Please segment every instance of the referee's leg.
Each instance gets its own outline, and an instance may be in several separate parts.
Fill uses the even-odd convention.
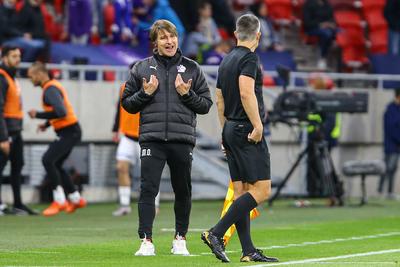
[[[235,224],[242,249],[242,253],[243,255],[247,255],[250,253],[255,251],[256,249],[252,241],[250,231],[250,214],[246,212]],[[234,183],[233,181],[234,193],[234,198],[235,200],[242,196],[243,194],[247,192],[249,188],[249,184],[248,183],[244,183],[240,181],[235,181]]]

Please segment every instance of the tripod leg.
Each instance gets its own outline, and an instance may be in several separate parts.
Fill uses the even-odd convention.
[[[326,156],[326,163],[329,167],[328,166],[329,172],[329,180],[331,187],[331,195],[333,199],[337,201],[339,206],[343,206],[344,204],[343,196],[344,194],[343,185],[342,181],[340,181],[338,176],[328,147],[324,147],[324,152]]]
[[[360,205],[361,206],[365,205],[367,202],[366,189],[365,180],[366,176],[363,174],[361,177],[361,185],[362,195]]]
[[[298,156],[295,163],[294,163],[289,171],[286,175],[282,182],[279,185],[274,195],[270,198],[268,202],[269,206],[273,206],[272,205],[275,199],[279,196],[280,192],[287,182],[302,159],[307,152],[308,151],[308,147],[306,147]]]

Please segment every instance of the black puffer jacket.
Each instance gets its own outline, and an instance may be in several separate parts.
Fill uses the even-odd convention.
[[[140,121],[140,129],[139,142],[174,142],[187,143],[195,145],[195,140],[196,114],[204,114],[208,113],[212,103],[208,86],[206,80],[202,71],[197,63],[181,55],[179,49],[175,56],[168,60],[168,61],[156,54],[135,64],[132,69],[123,94],[121,99],[121,103],[124,109],[130,113],[141,112]],[[192,84],[188,95],[180,96],[177,92],[175,86],[175,81],[177,74],[180,74],[185,82],[192,78]],[[156,76],[159,82],[158,90],[152,95],[147,95],[142,86],[142,79],[145,78],[148,82],[152,74]]]

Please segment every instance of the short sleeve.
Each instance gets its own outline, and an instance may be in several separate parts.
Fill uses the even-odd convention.
[[[258,59],[255,53],[248,53],[244,58],[240,66],[240,75],[243,75],[248,76],[256,80],[258,68]]]
[[[221,89],[221,85],[220,76],[219,74],[217,77],[216,89],[217,88]]]

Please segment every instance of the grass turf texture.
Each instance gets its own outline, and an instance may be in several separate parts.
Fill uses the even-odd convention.
[[[58,216],[47,218],[40,216],[32,217],[0,216],[0,266],[173,266],[214,266],[222,264],[210,253],[208,248],[201,242],[199,229],[205,229],[211,226],[217,221],[222,205],[222,201],[213,202],[193,202],[190,228],[195,230],[188,233],[187,239],[189,252],[197,256],[187,257],[171,255],[170,251],[173,232],[167,230],[174,228],[173,204],[169,202],[161,203],[161,213],[156,217],[153,236],[157,257],[136,257],[132,255],[141,244],[137,238],[137,220],[136,203],[133,204],[134,210],[133,214],[123,217],[112,217],[111,213],[116,204],[94,204],[71,215],[63,213]],[[330,208],[321,204],[305,208],[294,208],[291,200],[276,201],[272,208],[264,208],[261,212],[261,216],[252,221],[252,232],[253,240],[257,247],[264,247],[266,254],[280,258],[281,262],[296,261],[317,258],[326,258],[344,255],[396,249],[400,249],[400,202],[386,201],[377,202],[361,207]],[[400,266],[400,251],[389,253],[332,260],[321,260],[317,262],[288,265],[292,266]],[[236,234],[227,247],[228,255],[231,260],[230,266],[256,265],[257,263],[244,264],[239,262],[240,254],[240,244]],[[326,240],[326,243],[306,243]],[[44,206],[36,206],[41,210]],[[273,248],[270,246],[283,246]]]

